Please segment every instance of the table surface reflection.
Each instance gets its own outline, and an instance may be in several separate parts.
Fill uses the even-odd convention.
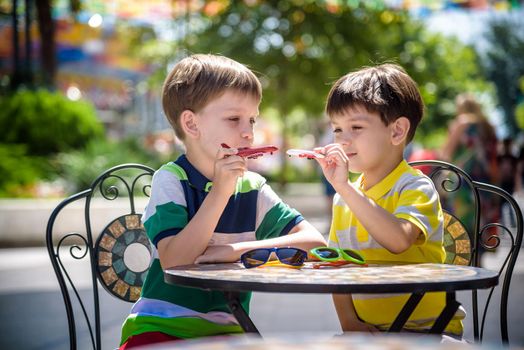
[[[371,265],[363,267],[355,265],[347,265],[334,268],[313,268],[316,263],[308,262],[302,268],[297,269],[282,267],[261,267],[249,269],[244,268],[241,263],[207,264],[182,266],[165,270],[165,282],[206,289],[229,291],[257,291],[303,293],[383,293],[445,291],[480,289],[492,287],[498,283],[498,273],[487,269],[467,266],[440,264]]]

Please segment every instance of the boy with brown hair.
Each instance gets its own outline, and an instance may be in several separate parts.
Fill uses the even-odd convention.
[[[121,349],[164,341],[243,332],[238,322],[228,309],[223,293],[165,284],[163,276],[164,268],[197,263],[238,261],[242,253],[257,248],[294,246],[306,250],[325,243],[322,235],[295,210],[287,206],[273,191],[262,176],[247,170],[246,159],[236,155],[237,148],[252,146],[262,87],[256,76],[245,66],[226,57],[211,55],[193,55],[178,62],[166,79],[163,90],[163,105],[165,113],[177,136],[185,144],[186,152],[175,161],[162,166],[153,177],[151,196],[142,220],[154,249],[154,258],[142,290],[141,297],[134,305],[122,328]],[[240,301],[248,311],[250,293],[242,293]],[[221,148],[223,142],[234,148]]]
[[[417,127],[423,115],[423,102],[416,84],[399,65],[382,64],[345,75],[334,84],[327,99],[326,111],[331,121],[335,143],[315,149],[327,157],[321,159],[317,158],[325,176],[337,191],[333,204],[333,214],[328,246],[358,250],[367,260],[385,263],[443,263],[445,256],[443,245],[443,215],[438,194],[431,180],[419,171],[412,168],[403,158],[404,149],[413,138]],[[343,331],[375,331],[388,329],[409,297],[408,295],[355,295],[333,295],[335,306]],[[445,304],[445,293],[427,293],[406,324],[405,330],[420,331],[429,329]],[[461,310],[445,329],[448,333],[460,337],[463,331],[461,320],[464,316]],[[354,183],[348,181],[348,171],[362,174]]]

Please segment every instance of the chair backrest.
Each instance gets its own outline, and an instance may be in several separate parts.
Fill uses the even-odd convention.
[[[508,302],[511,279],[522,242],[523,230],[523,217],[521,209],[513,197],[506,191],[496,186],[476,181],[468,174],[461,169],[449,163],[434,160],[412,161],[411,166],[418,168],[431,178],[439,192],[445,214],[444,231],[444,245],[447,253],[446,263],[480,266],[483,262],[482,257],[496,251],[499,263],[495,267],[490,264],[489,268],[497,268],[499,273],[499,284],[496,288],[500,289],[500,299],[490,306],[490,302],[493,298],[495,287],[487,292],[486,300],[479,316],[479,300],[477,291],[472,291],[472,313],[473,329],[474,336],[476,341],[482,341],[486,324],[486,318],[492,307],[499,307],[500,331],[502,342],[507,344],[509,340],[508,331]],[[510,207],[510,220],[502,220],[501,207]]]
[[[69,330],[70,349],[78,348],[78,334],[88,329],[93,349],[102,349],[101,332],[99,284],[112,295],[124,301],[132,302],[138,299],[151,259],[151,248],[140,219],[142,214],[136,212],[135,203],[140,197],[149,196],[150,186],[154,169],[138,164],[122,164],[106,171],[99,176],[88,189],[73,195],[61,202],[53,211],[49,219],[46,232],[46,242],[49,255],[59,283],[66,310]],[[79,287],[74,275],[75,269],[66,263],[72,260],[86,260],[90,268],[90,292],[86,295]],[[83,203],[83,215],[73,218],[83,222],[79,225],[79,232],[58,232],[58,217],[72,219],[71,211],[64,210],[77,207]],[[95,224],[101,217],[111,216],[117,206],[119,214],[105,222],[98,229]]]
[[[444,230],[443,243],[446,253],[445,264],[464,265],[470,265],[472,260],[472,250],[470,234],[461,221],[452,214],[445,210],[444,211]]]

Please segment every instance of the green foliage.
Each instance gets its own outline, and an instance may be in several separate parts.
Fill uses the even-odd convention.
[[[41,179],[46,177],[49,172],[49,166],[45,159],[40,157],[28,156],[26,150],[26,146],[20,145],[0,144],[0,197],[28,197],[33,195],[32,190],[33,186]]]
[[[280,1],[272,0],[248,6],[241,2],[233,2],[217,15],[192,20],[195,25],[185,44],[191,52],[214,52],[228,56],[248,65],[259,74],[264,85],[264,96],[262,108],[274,108],[279,111],[283,122],[283,135],[287,140],[291,134],[301,133],[308,121],[322,116],[326,97],[332,83],[341,76],[360,67],[385,62],[395,62],[401,64],[418,83],[427,107],[426,118],[419,127],[417,141],[424,144],[427,137],[436,131],[446,129],[447,122],[453,115],[453,99],[459,93],[466,91],[489,92],[489,86],[483,78],[475,51],[456,40],[429,33],[420,22],[412,20],[406,12],[389,10],[356,0],[351,2],[339,2],[331,6],[321,1]],[[296,109],[303,111],[303,119],[288,118]]]
[[[516,107],[515,108],[515,116],[516,124],[520,130],[524,130],[524,76],[522,76],[519,80],[519,86],[521,94],[523,97]]]
[[[155,169],[159,168],[166,160],[161,158],[155,153],[147,151],[137,139],[129,139],[119,142],[95,140],[88,143],[85,149],[68,152],[59,154],[56,158],[57,167],[62,177],[68,185],[67,191],[73,193],[88,188],[95,179],[104,171],[114,166],[124,163],[139,163],[150,166]]]
[[[24,144],[29,155],[47,155],[58,152],[82,147],[91,139],[103,136],[103,127],[97,118],[93,107],[88,102],[73,102],[58,93],[54,93],[44,90],[35,91],[21,90],[3,99],[0,103],[0,142],[10,144]]]
[[[516,106],[515,111],[515,116],[516,122],[518,127],[522,130],[524,129],[524,102]]]
[[[520,18],[494,20],[490,22],[486,35],[487,40],[489,43],[489,48],[483,60],[484,69],[487,77],[493,82],[496,87],[498,101],[504,112],[504,119],[511,135],[515,135],[518,131],[517,124],[514,114],[516,106],[524,99],[524,92],[520,89],[519,80],[524,74],[524,24]]]

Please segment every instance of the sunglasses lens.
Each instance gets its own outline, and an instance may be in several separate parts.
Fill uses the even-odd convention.
[[[352,250],[346,249],[344,249],[343,252],[352,258],[358,261],[364,262],[364,258],[361,255],[356,252]]]
[[[276,252],[277,257],[282,263],[294,266],[299,266],[303,265],[306,258],[307,254],[306,252],[299,249],[293,248],[279,248]]]
[[[242,254],[241,259],[241,261],[246,268],[250,268],[255,267],[262,265],[267,262],[268,259],[270,254],[270,250],[264,249],[255,249]]]
[[[338,258],[339,255],[337,251],[333,249],[327,248],[317,248],[315,251],[318,256],[323,259],[334,259]]]

